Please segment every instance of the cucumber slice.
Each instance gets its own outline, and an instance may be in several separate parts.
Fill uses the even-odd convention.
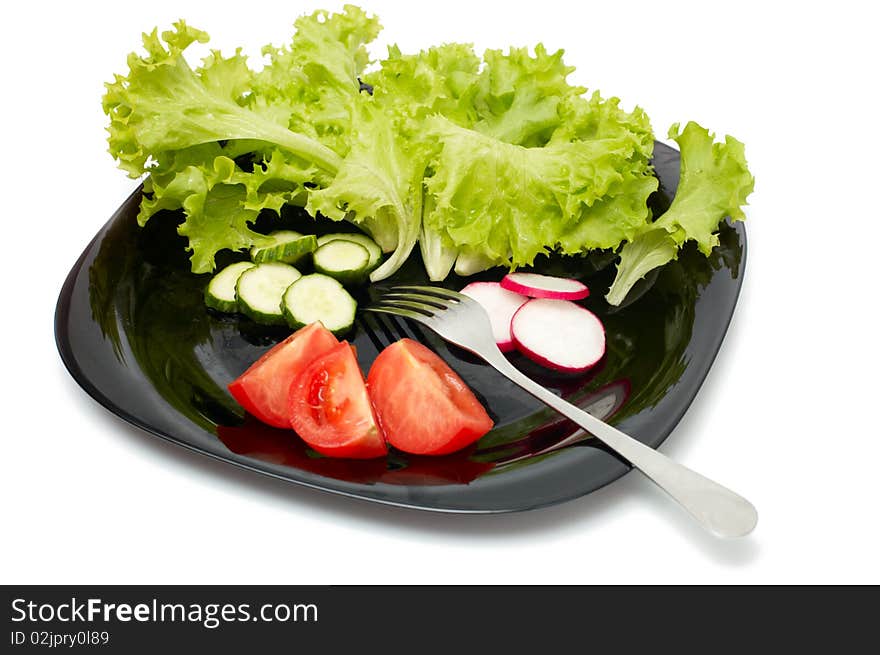
[[[313,263],[316,271],[334,278],[345,284],[358,284],[366,280],[370,271],[370,255],[367,249],[361,245],[352,241],[339,239],[330,241],[319,247],[313,254]]]
[[[282,310],[289,326],[294,330],[319,320],[325,328],[338,335],[350,330],[354,322],[357,303],[337,279],[318,273],[304,276],[290,286],[284,293],[281,304]]]
[[[257,265],[241,274],[236,285],[236,294],[238,299],[239,311],[258,323],[269,325],[283,325],[285,321],[281,309],[281,300],[285,291],[289,286],[302,277],[300,272],[290,265],[278,262],[268,262]]]
[[[205,304],[209,307],[223,312],[234,313],[240,311],[236,295],[236,284],[241,274],[256,265],[250,262],[238,262],[225,267],[212,278],[206,287],[204,296]]]
[[[383,252],[380,246],[368,236],[358,233],[335,233],[318,237],[316,246],[320,247],[332,241],[339,240],[354,242],[366,248],[370,255],[369,272],[375,269],[381,261]]]
[[[251,249],[250,254],[253,261],[257,263],[272,262],[294,263],[305,255],[314,251],[317,247],[317,238],[313,235],[303,235],[294,231],[275,231],[266,236],[273,241],[268,245],[259,247],[255,246]]]

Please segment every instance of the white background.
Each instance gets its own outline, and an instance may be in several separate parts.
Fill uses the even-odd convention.
[[[309,2],[6,3],[0,11],[2,151],[3,319],[0,583],[657,583],[880,582],[877,463],[880,459],[877,338],[878,154],[880,150],[876,31],[870,3],[726,3],[725,7],[671,2],[364,2],[386,25],[375,55],[396,39],[406,52],[445,40],[474,41],[478,48],[543,43],[566,49],[578,82],[647,109],[659,136],[673,122],[691,119],[743,140],[757,184],[748,212],[749,258],[742,297],[723,349],[701,393],[662,451],[745,494],[760,510],[759,528],[747,539],[722,542],[706,535],[637,473],[583,499],[530,513],[490,517],[433,515],[338,498],[245,473],[152,438],[108,414],[76,386],[61,364],[53,342],[53,310],[60,284],[82,248],[135,186],[105,153],[102,83],[125,68],[125,55],[138,46],[140,32],[182,17],[211,34],[214,47],[244,46],[253,55],[263,43],[284,43],[295,16],[320,6]]]

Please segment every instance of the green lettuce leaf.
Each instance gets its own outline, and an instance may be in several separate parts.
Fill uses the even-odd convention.
[[[537,255],[553,249],[572,224],[580,218],[585,210],[612,192],[619,192],[624,188],[625,176],[619,171],[628,169],[636,145],[626,133],[618,138],[555,144],[539,148],[528,148],[503,142],[476,131],[459,127],[440,117],[434,117],[425,122],[425,133],[443,145],[430,164],[434,174],[425,181],[427,189],[433,197],[432,209],[423,216],[425,227],[444,232],[455,245],[498,265],[520,266],[531,264]]]
[[[645,164],[652,158],[654,143],[654,135],[648,116],[640,107],[636,107],[629,113],[620,108],[620,100],[614,96],[604,100],[599,92],[595,90],[588,99],[580,95],[568,95],[561,101],[559,109],[560,117],[559,125],[551,137],[550,143],[597,140],[619,137],[622,133],[629,135],[637,145],[634,158]]]
[[[597,91],[587,99],[579,95],[567,95],[560,107],[561,121],[551,138],[549,144],[606,141],[626,134],[634,148],[625,166],[620,166],[621,179],[603,198],[587,207],[566,229],[559,239],[559,250],[566,254],[584,254],[592,250],[615,248],[622,242],[631,240],[649,222],[650,214],[646,200],[659,186],[650,164],[654,143],[654,135],[647,115],[637,106],[631,113],[620,109],[618,98],[603,99]]]
[[[568,84],[567,78],[575,69],[563,63],[563,50],[550,54],[541,43],[535,47],[535,53],[532,57],[527,48],[511,48],[507,54],[499,50],[487,50],[484,54],[485,66],[480,75],[479,90],[474,100],[480,119],[474,126],[476,130],[505,142],[530,147],[544,146],[563,120],[559,107],[573,97],[579,97],[586,89]]]
[[[622,248],[620,261],[615,279],[606,297],[610,304],[619,305],[625,298],[632,286],[648,272],[676,258],[680,248],[686,241],[693,240],[707,257],[718,243],[719,224],[726,216],[735,221],[746,218],[742,209],[754,187],[754,179],[748,170],[743,144],[729,135],[723,143],[716,143],[712,134],[694,122],[689,122],[679,134],[679,124],[672,125],[668,136],[677,142],[681,151],[681,170],[678,188],[670,208]]]
[[[650,217],[647,198],[658,189],[659,182],[647,165],[635,166],[623,172],[623,179],[605,196],[584,209],[578,217],[565,226],[558,239],[558,251],[569,255],[586,254],[591,251],[617,248],[620,243],[631,240],[643,229]]]
[[[460,256],[460,250],[448,235],[443,227],[438,224],[428,225],[423,219],[419,236],[419,245],[423,263],[429,279],[433,281],[442,281],[447,277]],[[423,215],[434,216],[435,202],[434,196],[423,192]],[[484,270],[486,265],[474,271]],[[491,260],[486,266],[492,266]],[[462,275],[469,274],[458,271]]]
[[[398,270],[418,242],[430,279],[443,280],[453,268],[464,276],[494,266],[518,267],[532,264],[536,256],[553,252],[579,256],[602,249],[610,255],[623,244],[620,267],[608,300],[618,303],[638,278],[675,257],[682,243],[694,239],[703,253],[713,250],[719,221],[727,214],[737,220],[752,184],[739,141],[715,144],[706,131],[691,123],[676,137],[682,149],[682,184],[670,210],[653,223],[647,201],[658,185],[650,165],[655,137],[643,110],[624,111],[616,98],[605,99],[567,81],[574,68],[564,65],[562,50],[551,54],[542,46],[487,51],[481,59],[468,44],[447,44],[407,55],[394,45],[375,71],[364,73],[370,61],[367,46],[381,30],[377,19],[348,4],[340,14],[318,11],[298,19],[289,45],[264,47],[265,66],[256,73],[239,50],[227,58],[214,50],[195,68],[185,60],[186,48],[209,37],[182,21],[160,36],[156,30],[143,36],[145,54],[128,56],[129,72],[109,83],[102,103],[109,119],[109,151],[131,177],[147,176],[138,220],[142,225],[161,210],[183,210],[179,232],[187,238],[194,273],[211,272],[218,250],[243,250],[265,239],[252,228],[260,212],[279,212],[284,205],[303,205],[311,215],[350,221],[371,235],[389,256],[371,277],[380,281]],[[360,91],[361,78],[374,86],[374,96]]]
[[[145,196],[142,201],[138,220],[142,225],[156,212],[163,209],[184,209],[185,219],[177,231],[188,239],[193,273],[207,273],[214,269],[214,254],[222,249],[239,250],[266,243],[266,238],[249,228],[262,210],[267,209],[277,212],[286,204],[301,204],[304,184],[316,177],[317,169],[291,162],[281,150],[276,150],[249,172],[242,171],[219,144],[211,143],[163,155],[161,164],[145,183]]]
[[[308,135],[326,145],[340,155],[347,153],[353,103],[357,102],[360,86],[359,79],[370,60],[365,46],[376,38],[381,29],[378,19],[351,5],[345,5],[343,12],[335,14],[320,10],[295,20],[295,34],[290,45],[280,48],[265,46],[261,52],[269,59],[262,70],[254,76],[249,105],[257,111],[280,112],[287,127],[295,132]]]
[[[430,165],[420,246],[430,280],[444,280],[454,261],[456,273],[467,275],[497,265],[516,266],[531,263],[536,254],[556,250],[569,254],[581,254],[593,249],[614,248],[637,233],[650,218],[646,199],[658,186],[649,165],[654,143],[650,124],[644,111],[623,112],[616,97],[605,101],[597,92],[587,99],[581,96],[585,90],[566,81],[574,69],[564,64],[561,51],[550,54],[540,43],[531,55],[526,48],[512,48],[506,53],[489,49],[475,85],[471,77],[466,95],[471,100],[477,116],[449,110],[449,104],[433,103],[427,116],[438,115],[462,130],[433,131],[422,113],[420,123],[423,135],[436,141],[437,154]],[[396,95],[407,94],[397,81]],[[545,193],[543,201],[536,193]]]
[[[223,83],[223,75],[216,69],[233,70],[238,78],[243,76],[238,53],[231,63],[214,54],[207,60],[204,68],[192,70],[183,55],[183,51],[194,42],[208,42],[207,34],[180,21],[174,24],[175,30],[163,32],[160,40],[156,30],[142,37],[147,56],[129,55],[129,76],[116,76],[114,82],[107,84],[103,103],[104,111],[111,118],[109,143],[111,153],[133,178],[151,170],[150,162],[159,153],[206,143],[235,139],[254,139],[276,144],[332,172],[339,166],[339,155],[314,139],[291,131],[274,120],[275,116],[246,108],[238,104],[241,78]]]
[[[310,192],[306,209],[313,214],[320,213],[334,220],[346,219],[367,231],[385,252],[393,251],[392,255],[370,275],[373,281],[382,280],[394,273],[406,260],[418,239],[421,222],[421,185],[427,159],[420,152],[419,143],[408,143],[395,129],[393,120],[367,95],[360,102],[356,105],[349,151],[333,181],[325,187]]]
[[[481,60],[469,44],[449,43],[413,54],[402,54],[398,46],[390,46],[387,58],[381,62],[380,68],[368,75],[365,80],[373,87],[375,100],[392,119],[399,136],[409,141],[409,149],[417,142],[425,153],[438,146],[424,131],[425,121],[431,116],[441,116],[459,126],[470,127],[479,119],[474,99],[479,90]],[[447,277],[458,255],[458,249],[445,232],[422,222],[419,215],[413,218],[419,224],[417,237],[426,270],[431,280],[440,281]],[[433,198],[429,195],[423,198],[428,212],[433,211]],[[413,194],[423,194],[421,181],[412,190]],[[421,202],[414,196],[415,204]]]
[[[372,86],[375,100],[395,120],[396,128],[408,138],[419,138],[425,118],[434,115],[440,115],[458,125],[471,127],[478,119],[474,98],[479,89],[480,70],[481,61],[469,44],[450,43],[427,49],[415,54],[403,54],[395,44],[388,48],[388,57],[380,62],[380,67],[366,76],[365,81]]]
[[[348,145],[352,107],[359,99],[358,76],[368,61],[365,46],[380,30],[377,20],[348,5],[343,13],[315,12],[296,21],[296,34],[290,47],[267,51],[270,63],[259,73],[253,73],[239,50],[227,59],[215,50],[194,70],[182,55],[191,43],[207,41],[208,35],[180,21],[160,38],[156,30],[143,36],[145,55],[130,54],[128,76],[118,76],[108,86],[102,103],[110,119],[109,150],[132,178],[148,173],[138,222],[144,224],[156,211],[182,209],[186,218],[178,231],[188,238],[194,273],[213,271],[215,253],[224,248],[244,249],[261,242],[262,237],[249,227],[263,208],[277,212],[285,203],[304,204],[308,189],[329,183],[341,167]]]

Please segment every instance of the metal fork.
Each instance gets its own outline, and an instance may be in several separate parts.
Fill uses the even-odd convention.
[[[365,311],[391,314],[414,320],[426,326],[446,340],[480,357],[514,383],[594,436],[640,471],[682,506],[707,530],[720,537],[738,537],[751,533],[757,522],[757,511],[751,503],[732,491],[678,463],[555,395],[520,372],[502,354],[495,344],[488,315],[477,302],[459,293],[439,287],[419,286],[398,286],[391,289]]]

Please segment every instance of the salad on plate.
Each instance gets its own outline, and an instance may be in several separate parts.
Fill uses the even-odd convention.
[[[669,208],[655,216],[651,200],[659,185],[651,164],[656,139],[646,113],[569,82],[573,68],[542,46],[478,52],[469,44],[447,43],[409,54],[392,45],[383,59],[373,61],[367,48],[380,32],[378,19],[349,4],[339,14],[320,11],[298,18],[290,44],[262,48],[263,61],[253,66],[239,50],[229,56],[213,50],[196,65],[184,56],[192,44],[208,42],[208,35],[180,20],[170,31],[143,34],[144,52],[128,55],[128,71],[107,84],[102,106],[109,119],[109,150],[125,172],[144,181],[138,221],[143,226],[161,211],[177,211],[193,274],[205,275],[205,311],[235,314],[262,325],[286,326],[292,332],[228,385],[233,396],[251,415],[271,426],[294,430],[313,450],[328,457],[371,458],[387,455],[389,447],[419,455],[449,454],[475,442],[492,430],[492,416],[451,367],[423,344],[404,338],[382,351],[365,376],[346,337],[355,328],[359,288],[393,279],[406,261],[418,256],[429,280],[437,283],[498,269],[497,281],[475,281],[461,290],[486,308],[499,349],[518,352],[551,371],[580,374],[600,363],[606,348],[604,325],[583,303],[592,290],[581,280],[535,273],[535,264],[550,259],[603,259],[617,266],[604,300],[619,307],[639,280],[673,260],[690,241],[708,258],[716,245],[723,220],[744,220],[743,206],[754,185],[741,142],[729,136],[720,141],[694,121],[667,131],[681,150],[680,184]],[[284,206],[299,206],[319,223],[340,222],[339,230],[291,231],[279,220]],[[232,264],[218,267],[219,254],[230,251],[240,254]],[[268,217],[278,217],[277,229],[256,229]]]

